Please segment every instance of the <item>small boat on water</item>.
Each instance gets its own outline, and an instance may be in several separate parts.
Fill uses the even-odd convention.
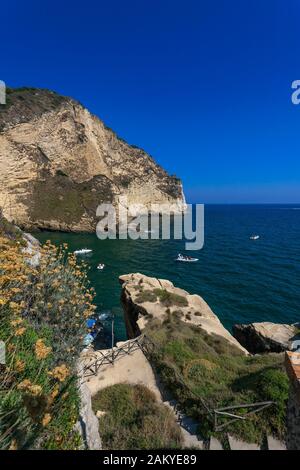
[[[198,260],[198,258],[195,258],[188,256],[183,255],[179,253],[177,257],[176,261],[187,262],[197,262]]]
[[[254,235],[250,236],[251,241],[252,240],[256,240],[260,238],[260,236],[258,235]]]
[[[75,250],[74,253],[76,255],[84,255],[92,252],[92,250],[91,249],[83,248],[84,249]]]
[[[98,270],[103,270],[105,266],[105,264],[101,263],[99,263],[97,267]]]
[[[105,311],[101,313],[98,316],[99,320],[103,322],[104,321],[110,320],[112,319],[112,315],[111,311]]]

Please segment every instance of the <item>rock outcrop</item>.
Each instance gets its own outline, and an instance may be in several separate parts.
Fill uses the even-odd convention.
[[[293,348],[293,344],[297,339],[300,340],[300,335],[296,335],[296,326],[287,324],[278,324],[270,322],[260,322],[262,323],[240,324],[233,325],[233,335],[248,351],[254,354],[258,353],[273,352],[279,353]]]
[[[206,331],[207,333],[219,335],[247,354],[248,353],[223,325],[204,300],[198,295],[192,295],[184,290],[174,286],[173,283],[167,280],[149,277],[139,273],[134,273],[123,275],[119,278],[122,288],[121,300],[125,314],[125,321],[128,337],[133,338],[141,334],[150,319],[156,319],[162,322],[169,315],[179,315],[182,321],[195,325]]]
[[[69,231],[94,231],[97,223],[96,208],[101,202],[118,204],[120,196],[126,196],[129,204],[145,204],[149,209],[150,203],[161,204],[171,203],[179,211],[184,208],[184,197],[180,180],[174,176],[170,176],[142,149],[130,145],[120,138],[99,119],[76,101],[47,90],[26,89],[8,90],[7,105],[0,105],[0,205],[3,209],[3,214],[22,228],[29,230],[36,228]]]

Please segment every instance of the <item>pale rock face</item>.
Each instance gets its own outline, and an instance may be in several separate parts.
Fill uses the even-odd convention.
[[[244,324],[237,324],[233,326],[233,333],[235,337],[245,348],[252,353],[278,352],[282,352],[291,348],[294,341],[300,340],[300,335],[296,333],[296,325],[282,324],[278,324],[270,322],[256,322],[258,323]]]
[[[128,204],[145,204],[148,208],[152,204],[173,204],[180,212],[186,207],[181,183],[177,178],[169,176],[150,156],[140,149],[129,145],[119,137],[100,120],[77,102],[45,90],[26,90],[9,93],[7,106],[0,106],[0,205],[5,216],[23,228],[47,228],[55,230],[86,231],[94,231],[96,226],[96,209],[99,204],[111,202],[116,206],[121,195],[127,197]]]
[[[161,289],[173,294],[179,295],[185,299],[185,305],[180,307],[175,305],[167,308],[171,315],[180,312],[182,321],[198,326],[203,330],[210,334],[215,334],[222,337],[248,355],[248,352],[230,333],[223,325],[202,297],[198,295],[192,295],[180,288],[176,287],[168,280],[160,279],[149,277],[140,273],[132,273],[118,277],[122,286],[121,299],[125,314],[125,322],[129,338],[132,338],[142,333],[150,318],[156,319],[162,321],[167,317],[166,308],[158,299],[155,301],[140,301],[141,297],[141,291],[152,292],[156,289]]]

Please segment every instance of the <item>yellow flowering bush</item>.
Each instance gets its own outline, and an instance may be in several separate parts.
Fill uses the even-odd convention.
[[[23,252],[23,244],[11,235],[1,234],[1,216],[0,219],[0,340],[4,341],[6,348],[6,364],[0,367],[0,449],[22,449],[26,448],[67,449],[77,448],[80,440],[78,433],[73,429],[78,417],[79,398],[77,389],[76,362],[82,347],[82,339],[86,333],[85,319],[93,313],[95,308],[93,304],[94,292],[88,286],[83,266],[79,265],[74,256],[67,253],[67,246],[57,247],[48,242],[40,248],[40,261],[38,266],[32,266]]]

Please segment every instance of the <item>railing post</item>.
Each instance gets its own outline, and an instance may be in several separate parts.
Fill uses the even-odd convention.
[[[112,342],[111,344],[112,352],[112,363],[114,363],[114,316],[113,314],[112,321],[112,329],[111,336],[112,334],[111,338]]]

